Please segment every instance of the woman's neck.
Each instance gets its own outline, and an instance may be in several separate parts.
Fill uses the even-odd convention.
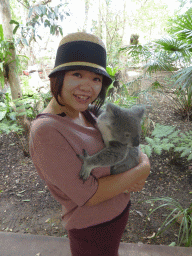
[[[77,112],[75,113],[69,110],[64,106],[60,106],[55,99],[56,98],[52,98],[52,99],[48,105],[44,110],[43,113],[58,114],[60,114],[64,112],[66,115],[73,119],[74,122],[82,126],[90,127],[94,127],[94,125],[87,121],[85,117],[81,112]]]
[[[48,105],[43,111],[43,113],[60,114],[64,112],[65,114],[73,119],[79,118],[81,114],[80,113],[79,111],[74,112],[76,111],[70,109],[65,106],[63,106],[59,105],[55,98],[53,97]]]

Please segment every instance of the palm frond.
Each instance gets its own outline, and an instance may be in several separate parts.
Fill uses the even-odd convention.
[[[151,45],[147,44],[143,45],[131,45],[123,47],[119,49],[119,52],[124,51],[126,51],[129,56],[133,58],[137,58],[141,61],[142,60],[146,61],[149,57],[150,59],[151,53]]]
[[[171,31],[176,35],[179,40],[186,40],[187,43],[190,44],[192,43],[192,9],[189,9],[188,11],[183,14],[178,16],[174,19],[172,21],[170,25],[171,25]]]
[[[168,51],[179,51],[179,52],[183,51],[183,50],[186,46],[186,44],[184,44],[180,41],[172,37],[165,37],[167,38],[162,38],[155,41],[157,45],[158,44],[159,44],[163,50]]]
[[[191,60],[191,45],[188,44],[176,38],[172,37],[168,37],[157,40],[156,39],[156,44],[162,47],[160,48],[169,54],[170,58],[172,58],[173,61],[183,60],[185,62],[190,62]]]
[[[174,84],[174,86],[180,86],[182,89],[187,88],[192,88],[192,66],[186,68],[184,68],[177,72],[174,76],[175,79],[176,77],[176,80]]]
[[[144,67],[147,73],[151,74],[152,72],[163,71],[161,70],[168,71],[173,71],[174,69],[173,60],[166,52],[160,51],[161,52],[157,53],[153,56],[151,56],[151,58]]]

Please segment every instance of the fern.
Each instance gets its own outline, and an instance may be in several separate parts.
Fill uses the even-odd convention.
[[[159,124],[158,123],[152,133],[153,136],[158,138],[165,137],[172,133],[173,133],[173,132],[175,129],[175,127],[170,126],[166,126]]]
[[[1,121],[0,124],[0,134],[3,133],[9,134],[11,132],[19,132],[23,131],[22,127],[17,124],[16,122],[12,121],[10,121],[5,119]]]
[[[144,152],[150,157],[152,153],[153,152],[154,152],[159,155],[164,151],[171,152],[177,152],[180,156],[181,157],[187,157],[188,161],[192,160],[192,131],[188,131],[184,133],[179,130],[175,131],[175,127],[165,125],[157,124],[155,128],[152,133],[152,138],[146,137],[145,139],[148,144],[146,145],[142,145],[141,147]]]

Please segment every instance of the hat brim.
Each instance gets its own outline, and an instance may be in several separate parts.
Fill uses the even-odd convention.
[[[51,77],[55,77],[57,74],[57,72],[64,71],[83,70],[85,70],[96,73],[97,74],[103,75],[103,85],[108,86],[112,83],[112,79],[111,78],[107,72],[98,68],[87,66],[75,65],[73,66],[67,66],[59,67],[55,69],[49,74],[49,78]]]

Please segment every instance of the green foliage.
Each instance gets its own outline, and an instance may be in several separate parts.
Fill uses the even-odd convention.
[[[153,47],[151,43],[143,45],[133,45],[122,47],[119,48],[119,52],[126,51],[129,58],[131,58],[131,62],[134,64],[140,64],[138,63],[143,62],[145,63],[150,59],[152,55]]]
[[[28,78],[24,77],[23,84],[23,94],[22,98],[12,101],[10,92],[3,94],[2,95],[0,99],[0,134],[3,133],[17,132],[18,133],[23,131],[22,127],[18,125],[16,117],[20,115],[25,115],[30,119],[34,119],[39,112],[43,110],[42,109],[46,107],[51,98],[50,92],[49,92],[45,94],[39,93],[32,91],[28,84]],[[21,109],[24,104],[25,108],[25,111],[18,115],[18,111],[20,107]]]
[[[2,24],[0,24],[0,83],[3,88],[4,86],[4,76],[6,76],[5,72],[5,68],[9,60],[11,55],[12,55],[9,49],[13,47],[12,42],[9,41],[4,39],[4,36]]]
[[[170,20],[170,35],[166,37],[144,45],[134,45],[121,48],[120,47],[120,51],[126,51],[128,55],[132,60],[133,63],[137,65],[139,63],[144,63],[143,68],[145,73],[150,75],[158,71],[172,71],[177,70],[178,66],[183,67],[177,73],[172,76],[174,93],[173,97],[171,98],[174,102],[174,106],[178,113],[184,117],[188,117],[188,120],[192,120],[192,69],[191,65],[192,49],[192,8],[185,13],[181,15],[176,16],[174,19]],[[164,87],[157,89],[163,93]],[[159,83],[156,81],[156,85]]]
[[[184,117],[187,116],[188,120],[192,120],[192,66],[181,69],[182,70],[178,71],[174,77],[176,80],[174,86],[176,87],[175,94],[176,98],[176,102],[180,104],[177,105],[179,105],[178,109]]]
[[[166,61],[170,61],[171,62],[172,70],[176,69],[177,65],[181,63],[187,63],[190,58],[190,53],[187,47],[186,48],[186,43],[179,40],[173,35],[169,36],[168,36],[155,41],[155,44],[158,48],[162,56],[164,56],[165,57],[161,59],[164,59],[165,67],[164,69],[167,71],[171,71],[171,69],[166,67]]]
[[[154,212],[163,207],[169,208],[171,211],[170,215],[169,213],[168,215],[155,236],[156,237],[162,233],[172,225],[179,220],[180,224],[180,226],[178,234],[178,245],[184,245],[188,247],[192,246],[192,203],[190,204],[188,208],[183,208],[179,202],[178,201],[168,197],[164,197],[166,198],[152,198],[146,201],[148,203],[154,206],[154,202],[160,202],[161,204],[151,211],[148,217]]]
[[[17,114],[15,110],[14,111],[14,106],[11,99],[10,92],[9,94],[8,92],[3,95],[2,94],[0,105],[0,114],[1,112],[0,119],[0,135],[1,133],[5,133],[7,134],[13,131],[16,132],[20,132],[22,131],[22,127],[17,124],[16,117]]]
[[[163,47],[166,52],[168,52],[172,60],[178,63],[184,67],[177,72],[173,77],[175,80],[174,86],[175,90],[175,98],[173,98],[178,109],[182,116],[187,115],[188,119],[192,119],[192,68],[191,64],[192,50],[192,7],[183,14],[177,16],[170,21],[170,27],[169,31],[172,37],[166,39],[162,39],[156,42]]]
[[[161,48],[162,49],[166,51],[175,52],[181,52],[185,53],[185,49],[186,45],[184,45],[180,40],[179,42],[176,38],[170,37],[166,37],[168,38],[162,38],[155,41],[157,45],[158,43]]]
[[[142,150],[150,157],[152,153],[153,152],[159,155],[161,154],[163,150],[168,152],[171,153],[177,153],[182,157],[187,157],[188,161],[192,160],[192,131],[188,131],[184,133],[178,130],[176,132],[176,128],[172,126],[167,126],[159,124],[156,124],[155,128],[152,133],[152,138],[146,137],[145,139],[148,144],[146,145],[141,145]]]
[[[36,41],[37,37],[40,39],[42,39],[38,32],[38,28],[42,23],[45,27],[49,27],[51,36],[52,35],[59,35],[59,34],[63,35],[62,27],[58,24],[58,20],[63,21],[64,15],[67,16],[71,15],[67,12],[63,10],[63,6],[67,5],[65,4],[60,4],[54,7],[51,7],[46,4],[42,4],[34,6],[30,6],[29,1],[27,6],[24,6],[29,10],[28,14],[28,18],[29,20],[26,24],[22,24],[16,20],[11,20],[10,23],[15,25],[13,32],[14,35],[19,29],[20,33],[20,37],[16,40],[16,45],[19,44],[26,45],[28,46],[32,40]]]
[[[181,61],[180,62],[180,64],[185,66],[190,64],[191,63],[192,43],[192,8],[187,11],[181,15],[176,16],[169,21],[169,27],[168,31],[170,34],[169,36],[156,41],[156,43],[160,45],[162,49],[163,50],[167,52],[175,62]]]
[[[164,62],[169,61],[167,60],[171,61],[172,66],[176,68],[179,65],[185,65],[185,63],[190,63],[191,53],[189,50],[189,48],[186,43],[186,42],[181,41],[176,38],[175,35],[171,35],[166,37],[155,41],[156,46],[158,46],[158,48],[160,51],[165,57],[165,58]],[[170,69],[168,69],[167,70],[166,65],[164,69],[167,71],[170,71]]]
[[[5,78],[8,78],[8,65],[11,61],[10,59],[12,55],[10,51],[10,49],[13,49],[14,47],[14,41],[12,41],[4,39],[4,36],[2,24],[0,24],[0,83],[3,89],[5,82]],[[15,60],[13,61],[16,61],[16,67],[17,69],[16,71],[17,73],[21,63],[20,60],[20,59],[24,60],[28,57],[21,55],[17,55]]]
[[[23,105],[25,105],[26,114],[29,119],[34,119],[47,105],[47,101],[48,103],[51,98],[51,94],[50,92],[44,93],[38,92],[33,89],[29,86],[29,81],[30,77],[24,76],[21,77],[22,85],[22,98],[19,98],[15,103],[20,106]]]
[[[125,84],[123,84],[119,92],[117,93],[116,87],[112,96],[108,95],[106,101],[106,102],[108,101],[125,108],[129,108],[137,103],[137,99],[138,99],[137,97],[133,96],[130,95]]]
[[[173,62],[173,60],[170,55],[163,51],[158,51],[156,48],[155,54],[153,54],[144,67],[145,72],[150,74],[148,75],[150,75],[155,72],[160,71],[173,71],[175,68]]]
[[[192,8],[189,8],[184,14],[178,15],[169,21],[170,25],[168,31],[171,33],[169,34],[174,34],[178,39],[178,40],[182,41],[186,43],[186,47],[188,46],[191,52],[192,50],[192,46],[191,48],[192,40]]]
[[[133,65],[137,65],[141,63],[143,63],[143,68],[145,71],[145,73],[153,74],[151,73],[162,70],[167,71],[171,71],[175,69],[174,63],[175,59],[176,58],[172,56],[166,52],[163,48],[166,45],[161,46],[160,42],[162,42],[159,40],[155,42],[151,42],[143,45],[132,45],[120,48],[119,50],[120,52],[125,51],[127,52],[128,56],[128,58],[131,58],[131,63],[132,61]]]
[[[115,67],[107,66],[106,69],[107,73],[109,74],[113,81],[115,78],[115,74],[117,73],[118,69],[119,68]]]
[[[113,68],[109,66],[108,65],[106,69],[108,73],[109,74],[113,81],[111,85],[109,86],[106,94],[107,96],[107,101],[113,102],[113,103],[118,105],[122,107],[128,108],[131,106],[136,104],[137,97],[135,96],[131,96],[128,91],[127,86],[128,85],[122,84],[120,88],[116,88],[113,86],[115,79],[115,74],[120,70],[116,67],[117,68]],[[110,92],[112,88],[113,92],[111,95]]]

